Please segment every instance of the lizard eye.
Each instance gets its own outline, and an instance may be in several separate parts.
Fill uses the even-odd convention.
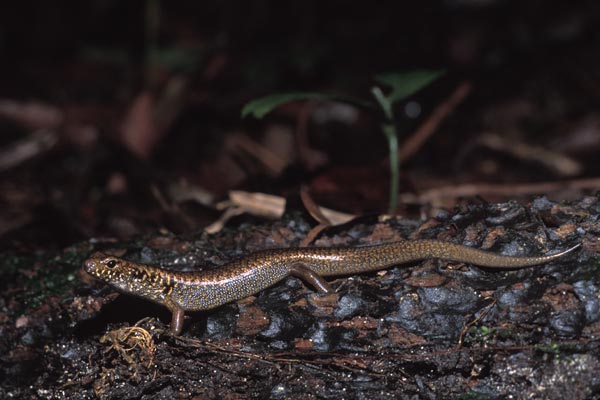
[[[106,265],[109,268],[113,268],[117,265],[117,261],[115,260],[111,260],[107,262]]]

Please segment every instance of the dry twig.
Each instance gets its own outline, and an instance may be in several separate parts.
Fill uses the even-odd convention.
[[[399,148],[398,153],[400,162],[404,163],[414,155],[437,129],[446,117],[467,97],[471,90],[471,84],[468,82],[464,82],[459,85],[447,99],[436,107],[436,108],[419,127]],[[386,162],[390,161],[386,159]]]
[[[245,212],[255,215],[268,218],[277,219],[283,215],[285,208],[286,200],[282,197],[261,193],[253,193],[242,191],[229,191],[229,200],[221,203],[217,204],[217,208],[225,210],[234,209],[234,211],[230,211],[221,216],[219,220],[205,228],[205,232],[212,233],[218,232],[223,227],[227,220],[233,216],[241,214]],[[319,207],[320,212],[334,225],[345,223],[354,218],[354,215],[344,213],[322,207]]]
[[[512,197],[520,195],[526,195],[557,192],[563,190],[591,190],[600,189],[600,178],[596,177],[554,182],[544,182],[517,184],[497,184],[477,183],[439,187],[426,190],[419,194],[407,193],[400,194],[400,201],[404,203],[421,204],[426,204],[430,203],[437,204],[450,199],[454,199],[463,197],[484,196],[497,196]]]
[[[312,243],[317,236],[325,229],[333,225],[331,222],[323,213],[321,209],[314,201],[311,197],[309,193],[307,188],[303,186],[300,191],[300,195],[303,203],[306,209],[309,213],[319,224],[313,228],[300,243],[300,247],[305,247]]]
[[[518,159],[539,163],[549,169],[561,176],[575,176],[582,172],[583,166],[575,160],[558,152],[539,146],[535,146],[516,140],[512,138],[509,140],[498,134],[492,133],[485,133],[480,136],[478,140],[479,144],[493,150],[509,154]]]

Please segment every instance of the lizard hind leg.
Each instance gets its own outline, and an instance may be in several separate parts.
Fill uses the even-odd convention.
[[[317,289],[317,291],[323,294],[334,293],[335,291],[323,278],[314,271],[309,268],[303,264],[294,264],[290,269],[290,275],[297,277],[307,282],[312,286]]]
[[[176,336],[180,334],[183,328],[185,312],[182,308],[176,305],[170,305],[169,309],[172,313],[172,318],[170,327],[172,335]]]

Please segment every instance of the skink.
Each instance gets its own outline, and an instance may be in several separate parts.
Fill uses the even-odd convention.
[[[182,330],[185,312],[211,309],[230,302],[247,297],[271,286],[291,275],[301,278],[323,293],[334,292],[323,277],[354,274],[383,269],[399,264],[430,258],[437,258],[457,262],[464,262],[490,268],[510,269],[536,265],[558,259],[578,248],[579,244],[567,250],[551,255],[528,257],[517,257],[503,256],[457,244],[434,240],[417,240],[363,247],[343,248],[300,248],[276,249],[260,251],[235,260],[217,269],[198,272],[175,272],[165,269],[136,263],[101,253],[94,253],[84,263],[84,270],[120,291],[149,300],[167,307],[172,313],[171,332],[178,335]]]

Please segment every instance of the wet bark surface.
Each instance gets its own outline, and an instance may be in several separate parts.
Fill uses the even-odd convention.
[[[275,222],[239,221],[214,235],[199,234],[182,237],[160,233],[129,242],[104,242],[98,239],[75,245],[57,254],[33,254],[27,257],[3,255],[0,327],[0,398],[79,398],[128,399],[216,398],[235,399],[258,398],[489,398],[592,398],[600,393],[600,330],[599,197],[590,196],[570,203],[555,203],[542,196],[527,206],[517,203],[477,204],[441,214],[424,222],[398,218],[363,218],[323,231],[313,244],[320,246],[358,246],[408,239],[437,239],[460,243],[506,255],[537,255],[582,243],[582,249],[554,263],[512,271],[492,271],[464,264],[433,260],[394,267],[384,271],[333,279],[335,294],[322,296],[292,277],[249,298],[213,310],[189,315],[181,335],[175,338],[169,331],[170,314],[159,306],[116,292],[80,272],[81,261],[93,250],[112,250],[130,259],[177,270],[213,269],[232,259],[260,249],[297,246],[314,223],[302,213],[292,213]]]

